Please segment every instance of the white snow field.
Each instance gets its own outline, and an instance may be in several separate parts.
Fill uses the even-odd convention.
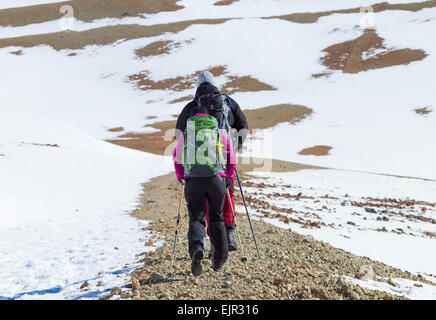
[[[436,255],[433,254],[436,243],[436,202],[434,196],[436,192],[436,182],[419,179],[404,178],[375,174],[328,169],[316,170],[305,170],[283,173],[251,172],[252,178],[244,181],[256,184],[244,188],[252,214],[258,219],[262,219],[282,228],[287,228],[298,233],[312,236],[316,239],[361,256],[365,256],[412,273],[429,277],[429,280],[436,284]],[[422,295],[409,294],[405,288],[401,292],[413,299],[421,299],[423,295],[434,300],[436,296],[436,285],[434,286],[414,287],[414,291],[422,292]],[[256,206],[254,202],[250,202],[251,197],[265,202],[266,207]],[[238,206],[237,212],[244,212],[244,207]],[[258,185],[262,183],[267,186]]]
[[[291,221],[287,224],[280,222],[281,227],[288,227],[299,233],[313,235],[316,239],[328,242],[336,247],[413,272],[423,272],[436,275],[436,256],[431,254],[434,250],[436,240],[424,234],[424,232],[436,234],[436,202],[433,197],[436,192],[436,182],[422,180],[329,169],[323,170],[303,170],[295,172],[277,173],[253,172],[254,179],[248,181],[262,182],[275,186],[263,188],[245,187],[247,194],[261,193],[255,198],[262,199],[279,208],[291,208],[297,212],[288,213],[278,212],[290,218],[302,219],[297,223]],[[383,203],[381,199],[411,200],[422,201],[429,204],[415,203],[396,207],[397,202]],[[309,229],[303,222],[326,223]],[[291,200],[282,194],[298,195],[301,191],[301,198]],[[394,232],[399,228],[404,231],[400,234]],[[385,227],[387,232],[376,231]]]
[[[432,112],[426,116],[417,115],[413,109],[427,107],[435,108],[436,97],[428,71],[436,68],[435,48],[432,32],[436,27],[436,7],[412,13],[405,11],[388,11],[375,14],[375,26],[377,34],[385,39],[386,47],[400,49],[407,48],[424,50],[428,55],[423,61],[353,74],[335,72],[326,78],[313,79],[312,74],[327,71],[319,62],[323,48],[359,37],[363,31],[358,27],[361,14],[337,14],[320,18],[318,23],[300,24],[277,19],[246,18],[233,20],[217,25],[194,25],[180,32],[149,38],[124,41],[105,46],[88,46],[73,57],[68,56],[71,50],[56,51],[46,46],[22,49],[23,54],[19,56],[10,54],[15,48],[1,48],[2,69],[0,98],[4,104],[21,109],[31,109],[51,117],[72,123],[101,138],[118,135],[104,130],[108,128],[122,126],[127,131],[144,131],[143,123],[173,119],[172,115],[178,113],[184,104],[169,104],[171,100],[191,94],[195,88],[178,92],[167,90],[136,91],[133,84],[127,82],[127,76],[146,70],[150,79],[155,81],[188,75],[213,66],[226,66],[232,75],[249,75],[275,87],[276,91],[243,92],[232,95],[244,109],[254,109],[282,103],[300,104],[315,110],[311,117],[297,125],[280,124],[273,130],[272,157],[279,159],[337,168],[424,178],[436,179],[436,150],[430,147],[432,137],[436,135],[436,113]],[[134,50],[159,40],[171,40],[181,44],[168,54],[135,60]],[[322,157],[298,155],[299,150],[315,145],[327,145],[332,147],[330,155]],[[250,151],[257,156],[265,156],[261,147]],[[217,79],[219,84],[226,82],[226,75]],[[154,120],[143,121],[146,116],[157,116]],[[215,48],[204,54],[204,48]],[[23,89],[27,95],[20,94]]]
[[[144,246],[144,241],[151,237],[150,231],[142,231],[147,222],[139,221],[127,213],[134,208],[142,184],[147,178],[169,172],[168,166],[162,162],[160,157],[119,147],[96,139],[70,125],[6,107],[0,107],[0,289],[0,299],[65,299],[94,298],[106,291],[125,283],[124,274],[139,264],[135,255],[154,248]],[[79,291],[80,287],[87,280],[89,284],[89,291]]]
[[[314,12],[370,5],[382,1],[262,0],[241,0],[229,6],[213,6],[214,1],[183,0],[181,10],[121,19],[102,19],[87,23],[75,20],[75,31],[120,24],[150,25],[202,18],[234,18],[226,22],[214,25],[193,25],[177,33],[165,33],[159,36],[130,40],[123,39],[104,46],[87,45],[83,50],[57,50],[45,45],[30,48],[8,47],[0,50],[0,299],[78,299],[95,298],[112,287],[124,283],[122,276],[136,265],[136,254],[153,249],[142,245],[151,235],[141,229],[147,223],[136,220],[128,214],[135,206],[141,190],[140,184],[155,176],[169,172],[172,168],[165,158],[122,148],[101,141],[128,132],[150,132],[156,129],[144,126],[158,121],[173,120],[186,103],[170,104],[172,100],[192,94],[196,88],[181,91],[163,90],[139,90],[128,76],[144,71],[155,81],[189,75],[214,66],[225,66],[228,73],[217,78],[219,86],[227,82],[229,76],[250,76],[275,87],[275,91],[239,92],[232,95],[244,109],[255,109],[278,104],[301,104],[315,111],[310,117],[295,125],[284,123],[252,135],[245,155],[265,157],[354,171],[330,170],[306,170],[267,177],[279,185],[293,185],[287,192],[309,194],[335,210],[329,212],[308,201],[323,222],[334,223],[336,227],[302,228],[300,224],[286,224],[274,218],[268,221],[304,234],[310,234],[335,246],[414,272],[436,275],[434,255],[436,240],[423,232],[435,232],[434,224],[417,219],[404,220],[380,212],[368,213],[347,203],[342,207],[345,193],[358,202],[367,197],[412,199],[436,203],[435,182],[363,173],[368,172],[436,180],[436,151],[433,140],[436,135],[436,98],[431,71],[436,69],[434,31],[436,27],[436,8],[417,11],[387,11],[374,14],[375,30],[385,41],[386,47],[394,49],[422,49],[428,56],[422,60],[408,64],[352,74],[335,71],[329,77],[313,78],[311,74],[322,73],[327,69],[319,62],[324,48],[360,37],[363,31],[359,26],[362,14],[338,14],[322,17],[315,23],[300,24],[278,19],[262,18],[298,12]],[[0,27],[0,39],[60,31],[59,20],[19,27]],[[157,41],[171,41],[175,43],[169,54],[140,58],[135,55],[135,50]],[[329,145],[333,148],[327,156],[304,156],[297,153],[301,150],[316,145]],[[0,9],[58,1],[41,0],[17,1],[1,0]],[[414,288],[408,297],[434,297],[433,287]],[[298,201],[277,200],[276,206],[292,207],[304,217],[304,209]],[[428,210],[418,215],[426,219],[436,219],[434,207],[426,206]],[[415,109],[426,107],[433,111],[426,115],[416,115]],[[423,205],[418,204],[408,213],[417,216]],[[412,235],[391,232],[399,228],[406,231],[409,225]],[[90,282],[89,291],[80,291],[80,285],[85,281]],[[123,132],[108,132],[113,127],[124,127]],[[321,199],[326,192],[339,199]],[[421,1],[401,0],[388,3],[408,3]],[[389,232],[375,231],[384,226]],[[403,292],[412,284],[404,283]]]

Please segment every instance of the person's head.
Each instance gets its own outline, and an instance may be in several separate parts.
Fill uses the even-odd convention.
[[[205,83],[209,83],[214,86],[217,87],[215,82],[214,77],[212,73],[208,71],[204,71],[199,74],[197,79],[196,88],[198,88],[201,84]]]

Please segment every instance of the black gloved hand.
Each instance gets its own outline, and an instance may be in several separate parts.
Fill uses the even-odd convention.
[[[232,191],[233,193],[235,190],[232,182],[229,178],[229,177],[226,176],[226,187]]]

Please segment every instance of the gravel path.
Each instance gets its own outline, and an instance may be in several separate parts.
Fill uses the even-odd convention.
[[[165,175],[145,184],[140,207],[132,214],[137,218],[151,220],[150,228],[156,232],[156,241],[165,240],[163,246],[153,252],[145,252],[137,255],[145,264],[131,273],[132,282],[126,284],[126,289],[115,288],[111,294],[103,298],[117,298],[120,293],[122,298],[147,299],[303,299],[405,299],[385,292],[367,290],[342,280],[341,275],[355,277],[363,266],[372,266],[375,275],[388,278],[405,278],[419,281],[420,279],[409,273],[333,247],[328,244],[314,240],[312,236],[304,236],[285,229],[281,229],[262,221],[252,221],[262,256],[258,258],[246,215],[238,214],[237,221],[242,242],[248,262],[241,262],[241,250],[230,252],[229,258],[223,270],[215,272],[210,268],[211,260],[203,259],[203,274],[197,278],[191,274],[186,235],[188,218],[185,207],[183,207],[173,270],[170,270],[180,187],[173,175]]]

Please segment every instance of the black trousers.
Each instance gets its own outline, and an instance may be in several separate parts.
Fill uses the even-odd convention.
[[[185,187],[185,197],[187,204],[189,216],[189,224],[188,237],[189,253],[192,259],[193,253],[199,249],[205,250],[205,245],[206,233],[205,229],[206,223],[206,203],[208,206],[208,213],[210,237],[211,241],[215,248],[214,259],[218,261],[226,260],[228,255],[228,244],[226,227],[224,222],[223,213],[223,207],[226,194],[226,184],[224,178],[217,176],[207,178],[188,178]]]

